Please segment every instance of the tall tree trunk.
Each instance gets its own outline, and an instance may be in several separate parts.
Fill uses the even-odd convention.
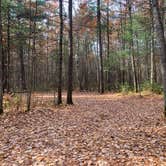
[[[36,51],[36,32],[37,34],[36,29],[36,20],[34,20],[33,25],[33,41],[32,56],[32,74],[31,72],[32,76],[32,80],[33,90],[37,89],[36,88],[36,78],[37,72],[36,74],[37,70],[37,65],[36,60],[37,62]],[[35,8],[35,13],[34,17],[38,16],[37,15],[38,9],[38,1],[36,1]]]
[[[69,9],[68,7],[69,13],[69,52],[68,67],[68,77],[67,92],[67,104],[73,104],[72,98],[73,82],[73,28],[72,21],[73,23],[72,16],[72,0],[69,0]]]
[[[124,41],[123,36],[125,31],[126,23],[126,13],[124,19],[122,16],[123,10],[122,9],[122,5],[120,2],[120,11],[121,15],[120,20],[120,33],[121,41],[120,39],[121,47],[121,51],[124,51],[126,46],[125,43],[125,39]],[[122,72],[121,70],[122,78],[122,82],[124,86],[125,83],[125,57],[122,57]]]
[[[21,82],[22,90],[26,90],[26,87],[25,74],[24,59],[23,55],[24,53],[22,44],[20,41],[19,47],[19,51],[20,65],[21,80]],[[21,40],[21,36],[20,34],[20,38]]]
[[[140,73],[141,68],[140,70],[141,67],[140,62],[140,54],[139,49],[140,51],[139,44],[138,34],[137,31],[135,35],[136,39],[136,47],[137,61],[137,69],[136,67],[137,71],[136,73],[137,75],[137,87],[139,92],[141,92],[141,89],[140,82],[141,84]]]
[[[46,76],[45,81],[46,79],[45,84],[45,89],[46,89],[49,83],[49,77],[50,79],[49,72],[49,33],[47,32],[47,45],[46,58]],[[47,31],[50,31],[49,30],[49,18],[48,20]]]
[[[109,62],[109,57],[110,55],[109,56],[110,52],[110,29],[109,24],[110,20],[109,13],[109,0],[107,3],[107,59]],[[109,82],[109,72],[111,71],[107,70],[107,81],[106,79],[107,85],[107,90],[109,90],[109,85],[110,87]]]
[[[2,46],[2,20],[1,16],[2,18],[1,11],[2,7],[1,4],[1,0],[0,1],[0,114],[4,113],[3,112],[3,77],[2,62],[3,57]]]
[[[88,91],[89,89],[89,80],[88,69],[89,71],[88,66],[88,55],[89,51],[88,48],[89,50],[88,46],[89,42],[88,44],[88,39],[89,38],[85,37],[84,45],[85,59],[84,58],[85,62],[83,66],[83,69],[84,73],[83,71],[84,75],[84,90]]]
[[[100,8],[101,8],[100,0],[97,0],[97,20],[98,28],[97,26],[98,30],[98,35],[99,45],[99,49],[100,65],[100,93],[103,94],[104,92],[104,78],[103,63],[103,50],[102,43],[101,24],[101,12]]]
[[[151,85],[153,85],[154,79],[154,18],[152,4],[152,0],[149,0],[150,7],[150,11],[151,23],[151,30],[150,28],[151,36],[151,48],[150,46],[151,50],[150,48],[151,55],[150,53],[151,57],[150,55],[151,59],[151,63],[150,74],[150,81]]]
[[[58,97],[57,102],[58,106],[60,104],[62,104],[62,58],[63,54],[62,56],[63,52],[63,0],[59,0],[60,8],[60,16],[59,14],[60,20],[60,34],[59,49],[59,67],[58,71],[59,69],[58,78]]]
[[[101,82],[100,78],[101,80],[100,73],[100,61],[98,57],[99,53],[99,46],[98,33],[97,36],[97,44],[96,53],[97,59],[96,57],[97,61],[97,89],[99,94],[100,92],[100,83],[101,85],[100,81]]]
[[[137,79],[136,68],[135,57],[134,52],[134,48],[133,33],[133,28],[132,13],[132,7],[131,0],[128,0],[128,8],[129,12],[130,26],[131,41],[130,45],[131,49],[131,60],[132,68],[133,76],[134,86],[135,92],[138,92],[138,86]]]
[[[7,48],[3,47],[3,44],[2,46],[2,65],[3,79],[3,91],[6,92],[7,88],[7,54],[4,54],[7,52]]]
[[[166,118],[166,42],[164,34],[164,26],[162,20],[161,14],[160,12],[158,0],[152,0],[154,15],[156,22],[157,28],[156,26],[157,32],[157,34],[158,40],[160,44],[161,57],[162,71],[163,86],[164,88],[164,114]]]
[[[8,16],[7,31],[7,87],[6,88],[8,93],[10,90],[10,82],[9,84],[10,80],[10,25],[11,27],[10,23],[11,25],[10,20],[10,6],[8,6],[8,12],[7,10]]]
[[[76,53],[77,51],[76,64],[76,81],[79,88],[80,82],[79,75],[79,71],[80,67],[79,69],[80,57],[80,53],[79,55],[80,49],[80,41],[79,34],[77,34],[77,49]]]
[[[29,2],[29,11],[30,9],[29,18],[29,36],[28,51],[28,78],[29,76],[28,81],[28,87],[27,102],[27,111],[30,111],[31,105],[32,88],[32,74],[30,66],[32,65],[30,65],[31,55],[31,39],[32,31],[31,16],[32,18],[31,11],[31,0]]]

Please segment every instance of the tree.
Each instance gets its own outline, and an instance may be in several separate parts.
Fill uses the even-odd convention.
[[[11,25],[10,21],[11,17],[10,19],[10,4],[8,4],[7,11],[7,85],[6,89],[8,93],[10,90],[10,84],[9,86],[10,82],[9,84],[10,80],[9,82],[10,78],[10,28],[11,30],[10,25],[11,27],[10,23]]]
[[[25,74],[24,59],[23,55],[24,55],[23,45],[20,41],[19,46],[19,51],[18,55],[19,53],[20,62],[20,66],[21,80],[21,84],[22,90],[26,90],[26,87]],[[20,37],[20,34],[19,35]]]
[[[31,6],[32,8],[31,0],[29,2],[29,11],[30,9],[29,16],[29,34],[28,49],[28,72],[29,76],[28,80],[29,78],[28,83],[28,92],[29,90],[27,97],[27,111],[30,111],[31,105],[31,101],[32,87],[32,73],[30,68],[30,64],[31,50],[31,45],[30,47],[31,41],[32,30],[31,17],[32,19]]]
[[[135,57],[134,52],[134,44],[133,37],[134,39],[133,32],[133,26],[132,11],[132,5],[131,0],[127,0],[127,2],[129,13],[130,30],[131,39],[130,44],[131,57],[131,61],[133,74],[134,87],[136,92],[138,92],[138,83],[136,69]]]
[[[57,103],[58,105],[62,103],[62,58],[63,54],[62,56],[63,52],[63,0],[59,0],[59,4],[60,12],[59,10],[60,24],[60,32],[59,47],[59,67],[58,71],[59,69],[58,73],[59,71],[58,76],[58,96]]]
[[[164,27],[160,11],[159,4],[158,0],[152,0],[154,15],[156,22],[157,30],[157,34],[158,40],[160,44],[161,57],[162,71],[163,86],[164,90],[164,114],[166,118],[166,42],[164,34]]]
[[[106,27],[107,25],[107,59],[109,59],[110,51],[110,23],[109,25],[110,21],[109,13],[110,15],[109,10],[109,0],[108,0],[107,5],[107,15],[106,13],[107,17],[106,19],[107,21],[106,25],[107,23]],[[109,71],[107,71],[107,87],[111,86],[109,84]]]
[[[151,84],[153,87],[154,79],[154,17],[153,13],[152,0],[149,0],[150,10],[151,25],[150,29],[151,35],[151,52],[150,50],[151,54],[151,65],[150,80]]]
[[[4,113],[3,112],[3,77],[2,62],[3,57],[2,46],[2,20],[1,15],[2,17],[1,12],[2,7],[1,4],[1,0],[0,1],[0,114]]]
[[[100,93],[103,94],[104,92],[104,78],[103,63],[103,50],[102,43],[101,24],[101,12],[100,7],[101,9],[100,0],[97,0],[97,23],[98,27],[97,25],[98,30],[97,28],[98,34],[99,49],[100,65]]]
[[[69,0],[69,8],[68,6],[69,14],[69,51],[68,66],[68,76],[67,91],[67,104],[73,104],[72,98],[73,82],[73,28],[72,21],[73,23],[72,16],[72,0]]]

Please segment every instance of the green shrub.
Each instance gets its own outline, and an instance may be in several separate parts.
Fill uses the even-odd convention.
[[[154,83],[153,83],[152,87],[152,91],[157,94],[162,94],[163,92],[163,88],[160,84]]]
[[[124,94],[128,94],[131,89],[129,84],[127,83],[125,83],[121,85],[120,88],[120,92]]]
[[[141,90],[144,91],[151,91],[157,94],[162,94],[163,90],[163,88],[160,84],[156,83],[151,84],[149,81],[144,82],[141,86]]]
[[[141,91],[152,91],[152,86],[150,82],[148,81],[144,82],[141,86]]]

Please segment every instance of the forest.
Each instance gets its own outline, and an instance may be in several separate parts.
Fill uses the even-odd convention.
[[[165,35],[166,29],[166,0],[161,0],[0,0],[0,166],[37,166],[94,166],[137,166],[141,165],[146,166],[166,166],[166,39]]]

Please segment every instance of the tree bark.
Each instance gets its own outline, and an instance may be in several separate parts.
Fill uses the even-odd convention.
[[[151,57],[150,55],[151,59],[151,63],[150,74],[150,81],[151,85],[153,85],[154,79],[154,18],[153,11],[152,0],[149,0],[150,7],[150,11],[151,23],[151,30],[150,28],[151,35],[151,46],[150,50],[151,54],[150,52]]]
[[[36,64],[37,59],[36,54],[37,56],[36,51],[36,35],[37,33],[36,28],[37,28],[36,24],[36,20],[34,18],[33,27],[33,41],[32,56],[32,74],[31,72],[32,76],[32,78],[31,82],[32,80],[33,90],[36,90],[36,84],[37,78],[36,80],[37,72],[37,62]],[[35,12],[34,17],[36,17],[38,12],[38,1],[36,1],[35,6]]]
[[[3,45],[2,40],[2,20],[1,16],[2,18],[1,11],[2,7],[1,4],[1,0],[0,1],[0,114],[4,113],[3,112],[3,77],[2,62],[3,56],[2,47],[2,43]]]
[[[161,14],[160,12],[158,0],[152,0],[154,15],[156,21],[156,25],[157,33],[158,40],[160,44],[161,57],[162,71],[163,86],[164,90],[164,114],[166,118],[166,42],[164,34],[164,26],[162,20]]]
[[[130,45],[131,49],[131,59],[132,69],[133,75],[134,87],[136,94],[138,91],[138,84],[137,80],[136,67],[135,58],[134,53],[134,49],[133,34],[133,28],[132,13],[132,7],[131,0],[128,0],[128,8],[129,12],[130,26],[131,41]]]
[[[8,80],[7,75],[7,54],[4,54],[7,52],[7,48],[3,47],[3,44],[2,47],[2,65],[3,79],[3,91],[6,92],[7,88],[7,78]]]
[[[59,69],[58,78],[58,97],[57,102],[58,106],[60,104],[62,104],[62,58],[63,54],[62,56],[63,52],[63,0],[59,0],[60,8],[60,15],[59,13],[60,21],[60,34],[59,49],[59,67],[58,71]]]
[[[19,51],[20,65],[21,80],[21,82],[22,90],[26,90],[26,87],[25,74],[24,59],[23,55],[24,53],[22,44],[20,41],[19,47]]]
[[[32,88],[32,74],[30,66],[31,52],[31,39],[32,31],[31,16],[32,18],[31,11],[31,0],[29,2],[29,11],[30,9],[29,18],[29,36],[28,51],[28,78],[29,76],[28,81],[28,87],[27,102],[27,111],[30,111],[31,105]]]
[[[104,92],[104,78],[103,63],[103,51],[102,42],[102,38],[101,34],[102,36],[101,29],[101,9],[100,9],[101,7],[100,0],[97,0],[97,22],[98,28],[97,26],[98,30],[98,35],[99,45],[99,49],[100,65],[100,93],[103,94]]]
[[[107,3],[107,59],[109,62],[109,57],[110,55],[109,56],[110,52],[110,29],[109,24],[110,20],[109,13],[109,0]],[[107,90],[109,90],[109,85],[110,87],[109,82],[109,72],[111,71],[107,70],[107,81],[106,79],[107,85]]]
[[[10,6],[8,6],[8,12],[7,10],[8,14],[8,18],[7,29],[7,86],[6,89],[8,93],[10,90],[10,27],[11,25],[10,18],[11,20],[10,15]]]
[[[67,92],[67,104],[73,104],[72,98],[73,82],[73,28],[72,21],[73,23],[72,16],[72,0],[69,0],[69,9],[68,7],[69,13],[69,52],[68,67],[68,77]]]

